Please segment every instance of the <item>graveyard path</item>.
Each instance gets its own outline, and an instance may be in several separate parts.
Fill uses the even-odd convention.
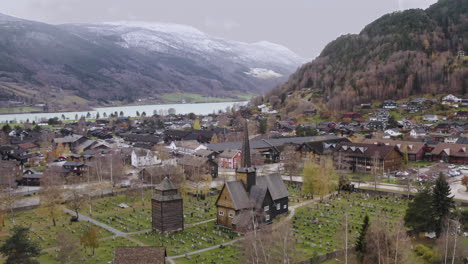
[[[211,219],[200,222],[189,224],[184,225],[184,228],[192,227],[195,226],[211,222],[217,220],[214,218],[212,219]],[[124,233],[127,235],[125,236],[141,234],[143,233],[150,232],[153,230],[151,229],[145,229],[143,230],[139,230],[139,231]]]
[[[226,245],[230,245],[243,240],[243,238],[237,238],[239,239],[232,240],[228,242],[216,245],[211,247],[198,250],[175,256],[171,256],[166,258],[167,259],[169,263],[173,264],[177,263],[173,260],[175,259],[184,257],[187,255],[192,255],[201,253],[215,249],[219,248],[221,245],[226,246]]]
[[[79,219],[82,220],[87,221],[94,224],[95,225],[105,229],[110,232],[116,235],[117,236],[127,236],[127,233],[121,231],[105,224],[94,219],[90,217],[80,214],[77,215],[79,215]],[[65,208],[65,212],[69,214],[74,215],[76,214],[75,212],[69,209]]]

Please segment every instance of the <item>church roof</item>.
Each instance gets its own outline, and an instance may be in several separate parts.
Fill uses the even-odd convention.
[[[240,180],[236,180],[238,181],[233,181],[227,182],[225,186],[226,186],[233,202],[235,210],[239,210],[244,209],[251,208],[251,205],[249,199],[248,194],[243,184]]]
[[[287,189],[280,175],[278,174],[269,174],[271,175],[260,176],[256,178],[256,185],[268,188],[273,200],[276,200],[284,198],[289,196],[288,190]]]

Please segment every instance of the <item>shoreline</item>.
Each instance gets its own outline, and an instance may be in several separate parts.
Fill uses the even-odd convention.
[[[125,104],[121,105],[105,106],[97,106],[90,108],[92,109],[84,110],[76,110],[58,111],[46,112],[42,111],[20,112],[10,112],[0,113],[0,116],[5,115],[27,114],[40,114],[61,113],[87,112],[96,111],[98,111],[96,109],[110,108],[119,107],[127,107],[146,106],[150,106],[177,105],[182,105],[203,104],[211,104],[232,103],[240,103],[249,102],[249,100],[244,101],[240,101],[234,100],[236,101],[229,101],[209,102],[205,102],[183,103],[160,103],[150,104],[152,103],[146,104]]]

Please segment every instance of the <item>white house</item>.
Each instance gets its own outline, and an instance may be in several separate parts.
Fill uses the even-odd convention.
[[[439,120],[437,115],[430,114],[428,115],[424,115],[423,117],[423,121],[430,122],[438,122]]]
[[[427,135],[427,133],[425,129],[423,128],[418,127],[416,128],[411,129],[410,134],[410,136],[415,138],[418,137],[423,137]]]
[[[384,131],[385,135],[388,135],[390,137],[397,137],[403,134],[401,133],[397,130],[393,129],[389,129]]]
[[[195,140],[187,140],[185,141],[173,141],[167,148],[174,152],[182,154],[191,155],[198,151],[199,150],[203,149],[207,149],[208,148],[204,145]]]
[[[462,99],[455,96],[451,94],[448,95],[442,98],[442,104],[452,106],[457,108],[462,101]]]
[[[131,165],[135,167],[141,167],[152,166],[156,165],[161,164],[162,161],[158,159],[156,153],[150,150],[139,148],[135,148],[132,150],[131,157]]]

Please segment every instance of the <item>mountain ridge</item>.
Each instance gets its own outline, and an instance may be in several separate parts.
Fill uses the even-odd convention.
[[[142,98],[150,97],[163,102],[162,94],[183,92],[199,94],[205,96],[236,99],[240,95],[260,93],[282,82],[305,61],[287,48],[266,42],[250,43],[227,40],[211,36],[191,26],[163,23],[112,22],[97,24],[65,24],[55,25],[10,17],[4,14],[0,19],[0,93],[2,97],[37,103],[67,104],[70,98],[78,97],[94,105],[106,105],[113,101],[117,101],[130,103]],[[246,73],[258,68],[275,74],[258,76]]]
[[[447,93],[466,94],[468,90],[468,67],[467,58],[458,56],[459,51],[468,51],[468,1],[460,0],[440,0],[425,10],[417,9],[396,12],[382,16],[368,25],[358,34],[343,35],[328,44],[317,58],[305,64],[289,77],[287,82],[266,93],[264,100],[273,101],[276,109],[287,108],[296,114],[300,113],[300,109],[311,107],[310,104],[323,105],[329,110],[350,110],[357,105],[375,100],[398,99],[415,95]]]

